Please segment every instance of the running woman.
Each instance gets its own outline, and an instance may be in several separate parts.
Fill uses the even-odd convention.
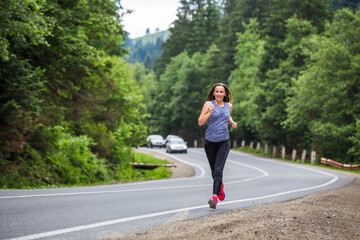
[[[205,135],[205,143],[204,147],[211,170],[213,181],[213,195],[208,202],[211,208],[216,209],[218,199],[222,202],[225,198],[223,179],[223,171],[227,157],[231,147],[228,126],[229,123],[233,128],[237,128],[237,123],[233,121],[231,115],[232,109],[232,105],[230,102],[232,99],[231,94],[227,85],[222,83],[216,83],[211,89],[208,94],[206,101],[203,106],[202,110],[198,119],[198,125],[201,126],[207,122],[207,129]]]

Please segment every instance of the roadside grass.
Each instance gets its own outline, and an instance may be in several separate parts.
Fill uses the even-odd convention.
[[[284,159],[278,156],[275,156],[275,157],[270,154],[266,154],[263,150],[252,149],[245,147],[240,147],[232,149],[235,150],[250,153],[255,155],[262,156],[268,158],[275,159],[288,162],[301,164],[304,165],[315,166],[327,169],[335,170],[339,171],[355,173],[356,174],[360,174],[360,170],[350,171],[352,170],[347,170],[336,168],[332,166],[326,166],[322,164],[316,163],[317,164],[312,164],[308,162],[303,163],[299,160],[293,161],[289,159]]]
[[[172,172],[169,168],[165,167],[158,167],[156,168],[151,170],[143,169],[134,169],[135,171],[139,173],[140,174],[136,174],[134,179],[132,179],[133,181],[146,180],[163,179],[171,177]],[[134,152],[134,161],[138,163],[159,164],[169,164],[170,162],[163,160],[158,159],[148,155],[142,153]]]
[[[169,162],[165,160],[161,160],[145,154],[137,152],[134,152],[135,162],[139,163],[143,163],[160,164],[169,164]]]
[[[25,161],[22,167],[28,171],[22,172],[18,171],[8,172],[0,172],[0,189],[39,189],[56,188],[80,186],[102,185],[107,184],[114,184],[126,182],[142,181],[160,179],[165,179],[171,177],[172,171],[167,167],[158,167],[154,169],[138,169],[131,166],[130,162],[157,164],[169,164],[168,161],[161,160],[142,153],[132,152],[133,158],[127,163],[117,166],[108,166],[108,169],[112,169],[110,177],[102,181],[82,182],[62,184],[63,178],[60,176],[54,175],[54,171],[51,165],[46,164],[41,161],[32,163]],[[45,173],[47,174],[46,177],[53,179],[53,183],[50,184],[43,180]],[[80,172],[77,176],[81,178],[82,176]],[[33,173],[33,175],[25,174],[29,172]],[[38,166],[43,166],[47,166],[41,168]],[[66,170],[71,171],[71,168]],[[98,166],[94,166],[95,169]]]

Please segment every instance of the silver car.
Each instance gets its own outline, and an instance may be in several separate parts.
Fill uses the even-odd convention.
[[[183,153],[187,153],[187,144],[183,139],[179,138],[172,138],[174,139],[169,139],[166,144],[166,152],[168,153],[179,152]]]
[[[171,139],[179,139],[183,140],[180,136],[174,135],[169,135],[165,138],[164,142],[165,144]]]
[[[159,147],[161,148],[164,147],[164,140],[162,136],[160,135],[149,135],[147,139],[147,146],[148,148]]]

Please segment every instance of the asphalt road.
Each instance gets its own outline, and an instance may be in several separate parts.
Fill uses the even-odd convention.
[[[224,171],[224,179],[226,198],[224,202],[219,203],[216,210],[210,209],[207,202],[212,194],[212,181],[205,153],[201,148],[189,148],[187,154],[170,154],[178,160],[194,166],[196,173],[194,177],[98,186],[51,189],[11,190],[0,190],[0,239],[100,239],[135,232],[169,222],[200,217],[271,202],[289,200],[329,189],[341,187],[352,181],[351,177],[339,174],[339,176],[321,169],[257,157],[233,151],[230,152]],[[164,149],[154,149],[160,152],[166,154]]]

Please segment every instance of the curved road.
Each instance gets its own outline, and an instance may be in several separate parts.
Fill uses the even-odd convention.
[[[210,209],[207,203],[212,191],[212,182],[206,157],[203,148],[189,148],[187,154],[172,154],[171,156],[194,167],[196,171],[195,177],[98,186],[49,189],[15,190],[0,190],[0,239],[100,239],[138,231],[169,222],[200,217],[271,202],[289,200],[329,189],[337,188],[345,185],[354,179],[340,174],[336,175],[316,168],[253,156],[231,150],[224,171],[224,179],[226,198],[224,202],[219,203],[216,210]],[[166,154],[164,148],[154,150]]]

